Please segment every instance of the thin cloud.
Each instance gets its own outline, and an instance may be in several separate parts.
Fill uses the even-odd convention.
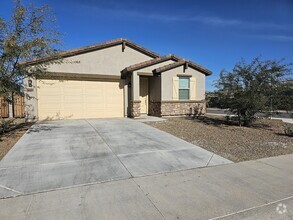
[[[250,22],[241,20],[233,19],[227,19],[219,17],[211,16],[203,16],[205,15],[199,16],[188,17],[180,16],[158,15],[157,14],[145,15],[139,14],[140,17],[142,17],[159,21],[168,21],[173,22],[171,21],[188,22],[196,22],[203,23],[207,25],[215,26],[230,27],[235,27],[251,29],[265,29],[286,30],[292,30],[292,26],[291,28],[287,26],[273,23],[259,22]],[[135,14],[131,14],[132,16],[137,15]]]
[[[293,42],[293,36],[281,35],[251,35],[250,37],[258,38],[261,39],[270,40],[282,42]]]
[[[291,35],[278,34],[276,31],[276,34],[272,33],[268,34],[258,34],[254,33],[248,34],[231,34],[235,37],[245,38],[249,38],[261,40],[275,41],[282,42],[289,42],[289,43],[293,42],[293,36]]]
[[[280,24],[265,22],[251,22],[243,20],[235,19],[227,19],[222,17],[214,16],[201,15],[193,16],[171,15],[158,14],[154,13],[153,14],[143,13],[138,11],[120,8],[103,8],[96,6],[91,6],[91,7],[84,5],[80,5],[80,7],[86,7],[86,11],[88,15],[89,10],[94,10],[98,14],[103,12],[112,16],[110,17],[129,18],[142,19],[155,20],[161,22],[193,22],[202,23],[209,26],[224,27],[229,27],[246,29],[269,30],[275,30],[292,31],[293,27],[291,26]]]
[[[263,29],[272,29],[285,30],[289,30],[289,27],[282,25],[271,23],[257,22],[253,22],[255,23],[239,20],[235,20],[225,19],[217,17],[204,17],[203,20],[204,22],[215,25],[230,26],[236,26],[244,28]]]

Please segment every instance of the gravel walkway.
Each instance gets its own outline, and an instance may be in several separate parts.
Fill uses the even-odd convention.
[[[221,117],[209,116],[208,118],[199,120],[200,119],[182,118],[169,118],[162,122],[148,122],[147,124],[176,136],[189,142],[204,148],[215,153],[235,162],[250,160],[293,153],[293,138],[284,135],[284,128],[286,124],[280,120],[259,120],[250,128],[227,124],[225,120]]]

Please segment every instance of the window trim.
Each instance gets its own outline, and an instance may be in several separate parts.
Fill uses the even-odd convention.
[[[179,83],[178,88],[178,100],[190,100],[190,77],[186,76],[180,76],[178,80],[178,85]],[[188,81],[188,89],[184,88],[185,89],[180,89],[180,79],[187,79]],[[180,91],[181,91],[183,90],[188,91],[188,97],[189,98],[185,99],[180,98]]]

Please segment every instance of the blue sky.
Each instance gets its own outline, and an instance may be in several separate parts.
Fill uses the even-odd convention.
[[[255,57],[260,55],[265,59],[278,59],[285,58],[287,62],[293,62],[293,0],[208,0],[204,1],[188,0],[149,1],[131,0],[124,1],[102,0],[34,0],[35,5],[49,4],[55,13],[58,21],[59,31],[64,33],[62,49],[69,49],[101,42],[122,37],[129,39],[141,45],[162,55],[172,53],[194,61],[208,68],[213,71],[213,75],[206,78],[206,86],[208,91],[213,91],[213,83],[219,76],[219,72],[223,69],[229,70],[242,58],[248,61]],[[1,0],[0,5],[0,16],[7,18],[11,14],[12,0]]]

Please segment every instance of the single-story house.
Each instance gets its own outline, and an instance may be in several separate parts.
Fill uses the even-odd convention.
[[[53,64],[47,67],[48,73],[39,78],[28,78],[25,82],[25,90],[27,94],[25,101],[26,118],[42,119],[73,119],[119,117],[138,117],[143,114],[158,116],[181,115],[198,114],[198,111],[205,113],[205,77],[211,74],[210,70],[191,61],[179,57],[173,54],[162,56],[126,39],[118,39],[99,44],[66,51],[62,52],[63,63]],[[32,66],[39,62],[45,62],[45,58],[24,62],[28,66]]]

